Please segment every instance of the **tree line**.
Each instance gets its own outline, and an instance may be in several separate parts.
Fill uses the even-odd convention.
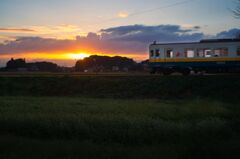
[[[78,72],[119,72],[138,71],[142,71],[145,63],[138,63],[136,62],[132,59],[126,57],[114,56],[116,57],[102,56],[94,55],[77,61],[74,67],[63,67],[59,66],[55,63],[43,61],[44,62],[35,62],[27,63],[25,59],[23,58],[15,59],[11,59],[6,63],[6,67],[2,68],[1,71],[23,71],[44,72],[66,72],[64,71],[71,72],[75,71]]]
[[[76,71],[85,72],[91,71],[89,72],[109,72],[126,71],[124,72],[133,71],[138,71],[142,70],[142,65],[141,63],[137,63],[132,59],[125,57],[116,56],[114,57],[104,56],[100,56],[94,55],[87,58],[85,58],[82,60],[78,60],[76,63],[75,67]]]
[[[27,63],[25,59],[22,58],[16,59],[11,58],[6,64],[6,67],[1,69],[3,71],[31,71],[48,72],[56,72],[61,71],[60,66],[57,65],[57,64],[50,62],[44,62],[46,61],[41,62],[37,62]]]

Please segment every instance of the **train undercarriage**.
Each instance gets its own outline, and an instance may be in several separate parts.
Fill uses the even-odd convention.
[[[192,75],[196,75],[213,74],[222,74],[231,73],[240,74],[240,67],[152,67],[150,73],[153,74],[157,74],[170,75],[175,73],[179,73],[185,76]]]

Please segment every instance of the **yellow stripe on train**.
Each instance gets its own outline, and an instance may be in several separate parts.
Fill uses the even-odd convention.
[[[211,62],[218,61],[216,62],[223,61],[221,62],[228,61],[240,61],[240,57],[238,58],[216,58],[212,57],[214,58],[175,58],[159,59],[151,59],[148,61],[152,63],[157,62]]]

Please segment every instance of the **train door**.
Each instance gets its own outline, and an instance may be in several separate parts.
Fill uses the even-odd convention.
[[[167,48],[166,50],[165,48],[164,61],[166,63],[168,61],[166,60],[174,57],[174,52],[172,48]]]
[[[171,48],[167,48],[165,49],[164,49],[163,66],[162,73],[165,75],[170,75],[172,72],[171,65],[170,67],[168,59],[170,59],[174,57],[174,50]]]

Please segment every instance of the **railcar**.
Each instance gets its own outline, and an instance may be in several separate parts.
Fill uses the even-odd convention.
[[[149,65],[151,69],[151,73],[163,73],[164,75],[168,75],[174,72],[179,72],[185,75],[192,73],[190,72],[199,73],[207,72],[210,73],[235,72],[240,72],[240,39],[211,39],[207,40],[201,40],[200,42],[184,43],[159,43],[155,42],[149,46]]]

